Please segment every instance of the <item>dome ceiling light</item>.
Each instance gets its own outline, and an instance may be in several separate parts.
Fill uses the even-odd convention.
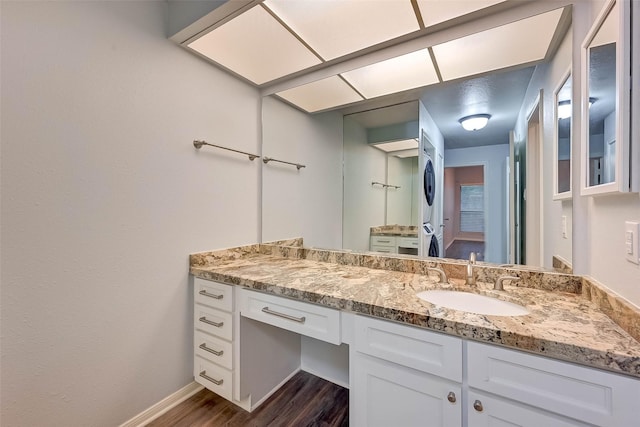
[[[459,121],[463,128],[468,131],[474,131],[479,130],[485,127],[490,119],[491,115],[487,114],[475,114],[477,115],[472,115],[461,118]]]

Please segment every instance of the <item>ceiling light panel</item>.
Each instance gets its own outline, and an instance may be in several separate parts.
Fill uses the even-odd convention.
[[[377,148],[382,150],[388,153],[391,152],[407,150],[414,149],[418,149],[418,141],[415,139],[406,139],[408,140],[403,140],[381,143],[372,145]]]
[[[363,98],[338,76],[332,76],[327,78],[280,92],[277,95],[308,112],[315,112],[363,100]]]
[[[345,79],[352,85],[367,99],[433,84],[439,82],[436,72],[427,49],[418,51],[407,54],[357,69],[341,74]]]
[[[268,0],[263,3],[271,10],[324,59],[329,60],[360,50],[420,29],[410,0],[343,1],[331,0],[296,1],[288,0]]]
[[[447,1],[439,0],[419,0],[417,1],[425,26],[427,27],[456,18],[496,4],[504,2],[506,0],[451,0]]]
[[[442,76],[445,81],[496,70],[543,59],[545,56],[562,14],[563,8],[552,11],[447,42],[433,47],[434,54]]]
[[[192,42],[187,46],[236,73],[259,85],[320,63],[321,61],[261,6],[256,6]]]

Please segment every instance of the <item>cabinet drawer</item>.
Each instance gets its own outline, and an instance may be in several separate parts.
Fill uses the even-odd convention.
[[[397,238],[397,245],[398,247],[411,248],[418,248],[419,244],[418,243],[418,238],[416,237],[400,237],[402,238]]]
[[[317,305],[288,299],[276,296],[243,289],[239,289],[238,293],[241,315],[252,319],[337,345],[341,343],[340,332],[340,311]]]
[[[194,359],[194,377],[195,381],[228,400],[231,400],[232,396],[232,372],[209,361],[196,356]]]
[[[355,350],[382,359],[458,382],[462,382],[462,340],[458,338],[436,333],[422,329],[358,315],[355,319],[354,324]]]
[[[371,246],[396,247],[396,237],[394,236],[370,236],[370,242]]]
[[[232,361],[232,345],[231,343],[203,332],[195,330],[194,338],[195,354],[224,367],[230,370],[233,368]]]
[[[233,286],[216,282],[195,278],[194,281],[194,300],[196,303],[205,305],[222,310],[231,312],[233,309]]]
[[[601,426],[626,426],[637,425],[637,408],[640,403],[640,380],[585,367],[520,352],[473,342],[469,342],[467,347],[468,355],[468,378],[469,386],[522,402],[526,404],[591,424]]]
[[[371,246],[370,250],[375,252],[388,253],[393,254],[397,253],[395,245],[394,247],[378,246]]]
[[[221,338],[231,341],[232,339],[232,314],[211,308],[195,304],[194,309],[194,322],[195,328],[206,332]]]

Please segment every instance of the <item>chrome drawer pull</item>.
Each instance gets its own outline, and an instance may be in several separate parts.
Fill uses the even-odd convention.
[[[198,347],[201,349],[211,353],[217,356],[222,356],[224,352],[223,350],[218,351],[207,347],[205,342]]]
[[[301,323],[305,323],[306,317],[302,316],[303,317],[296,317],[292,316],[282,313],[271,310],[267,307],[263,307],[265,308],[262,308],[262,312],[273,315],[290,320]]]
[[[201,295],[216,299],[221,299],[225,296],[223,295],[218,295],[209,293],[205,290],[200,290],[199,293]]]
[[[223,379],[217,380],[207,375],[206,374],[206,370],[199,373],[199,376],[217,385],[222,385],[224,381]]]
[[[224,324],[224,322],[216,322],[208,320],[207,320],[205,316],[201,317],[200,316],[199,321],[217,327],[222,327]]]

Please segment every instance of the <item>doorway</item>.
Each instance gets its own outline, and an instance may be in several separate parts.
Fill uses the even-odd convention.
[[[538,171],[542,171],[541,113],[541,106],[542,92],[541,92],[527,120],[527,137],[525,147],[525,162],[523,182],[524,186],[522,198],[522,208],[521,231],[522,235],[521,264],[537,266],[543,265],[541,240],[542,226],[542,217],[541,213],[542,205],[541,195],[542,185],[542,175]]]
[[[443,243],[446,258],[469,259],[470,253],[474,252],[478,261],[483,261],[485,257],[486,244],[485,239],[485,224],[486,212],[485,193],[484,166],[478,165],[474,166],[450,167],[444,168],[443,202],[444,224]]]

